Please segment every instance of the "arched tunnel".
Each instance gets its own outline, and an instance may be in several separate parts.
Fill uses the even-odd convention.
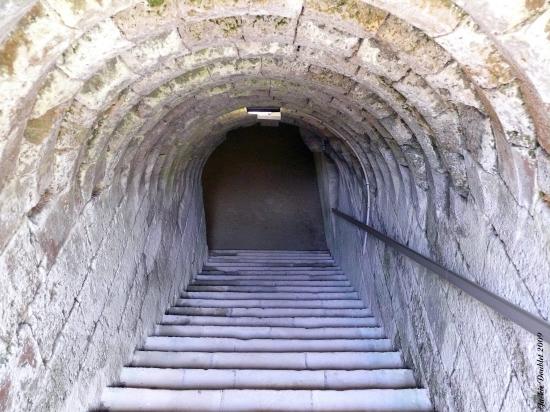
[[[436,411],[516,411],[547,410],[550,354],[547,336],[534,334],[331,211],[336,208],[547,323],[550,311],[550,6],[547,0],[261,0],[3,0],[0,9],[0,411],[70,411],[100,408],[102,392],[116,381],[123,366],[206,263],[212,250],[202,173],[232,134],[259,129],[251,156],[258,161],[275,152],[265,136],[294,134],[309,156],[308,184],[298,185],[297,161],[262,179],[264,188],[278,184],[290,191],[255,209],[259,216],[241,213],[234,220],[236,229],[260,221],[286,231],[307,230],[291,220],[275,225],[277,213],[314,228],[310,238],[289,246],[257,242],[230,247],[234,233],[219,240],[218,249],[326,250],[378,321]],[[250,192],[259,184],[253,169],[232,183]],[[281,120],[260,120],[246,108],[274,108]],[[218,201],[216,225],[222,232],[228,215],[224,198]],[[242,148],[225,158],[226,166],[241,161]],[[343,405],[334,407],[307,410],[349,410]]]

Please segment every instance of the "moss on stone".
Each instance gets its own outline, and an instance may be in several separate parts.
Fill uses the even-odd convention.
[[[165,1],[166,0],[147,0],[148,5],[151,7],[159,7],[163,5]]]
[[[242,23],[242,19],[235,17],[230,17],[226,18],[221,18],[209,20],[220,27],[223,32],[225,36],[229,36],[235,33],[241,29]]]
[[[500,84],[506,84],[512,81],[514,78],[510,68],[501,58],[497,52],[493,52],[488,56],[486,61],[488,69],[494,81]]]
[[[376,31],[383,22],[387,15],[387,13],[379,9],[370,6],[358,0],[339,0],[335,1],[321,0],[317,0],[310,5],[322,13],[327,13],[335,15],[344,19],[349,19],[354,20],[365,29],[369,31]]]
[[[6,73],[9,75],[14,75],[14,65],[18,55],[19,48],[24,47],[28,47],[32,44],[26,33],[28,26],[35,22],[37,18],[44,15],[44,10],[42,4],[35,4],[20,22],[13,33],[8,37],[0,51],[0,73]]]
[[[85,10],[86,6],[86,0],[73,0],[69,2],[72,10],[77,13],[81,11]]]
[[[28,121],[24,134],[26,140],[33,144],[41,144],[46,138],[50,133],[57,119],[57,110],[53,109],[45,113],[43,116]]]
[[[290,19],[284,17],[280,17],[275,19],[275,27],[278,29],[288,25],[290,21]]]
[[[543,7],[545,3],[545,0],[526,0],[525,5],[526,8],[530,11],[537,11]]]

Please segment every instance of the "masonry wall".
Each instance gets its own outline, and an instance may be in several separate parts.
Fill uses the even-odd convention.
[[[547,268],[543,228],[537,225],[537,218],[518,207],[511,199],[506,187],[493,177],[489,188],[474,188],[473,195],[466,198],[451,192],[448,200],[437,211],[430,205],[430,191],[418,192],[418,198],[411,197],[409,170],[394,165],[393,176],[401,176],[399,188],[389,188],[390,172],[384,176],[384,187],[371,188],[369,192],[364,178],[340,159],[336,153],[316,155],[330,249],[362,295],[382,321],[386,331],[403,353],[407,364],[413,368],[420,383],[429,388],[436,409],[443,411],[524,411],[537,410],[537,338],[410,260],[375,238],[366,236],[365,232],[329,213],[329,207],[335,207],[361,220],[366,221],[367,198],[370,192],[370,224],[385,234],[516,304],[540,314],[547,313],[548,296],[544,290],[550,282],[550,272]],[[482,212],[474,206],[489,197],[500,199]],[[546,355],[544,369],[549,371],[550,361]],[[550,377],[546,373],[544,383],[548,387]],[[544,352],[549,353],[550,345],[544,343]]]
[[[363,251],[363,234],[328,215],[332,201],[382,230],[548,321],[550,310],[550,231],[550,81],[550,3],[539,0],[484,1],[446,0],[9,0],[0,2],[0,278],[4,298],[0,304],[0,406],[9,409],[69,409],[96,396],[95,389],[80,395],[85,387],[98,388],[122,362],[122,355],[105,352],[131,350],[145,327],[198,266],[206,254],[198,182],[202,165],[227,131],[255,123],[244,106],[281,106],[282,121],[302,127],[311,148],[332,158],[330,164],[317,166],[329,174],[321,188],[327,233],[334,253],[376,310],[431,392],[438,407],[462,410],[522,410],[533,405],[533,337],[443,285],[369,238]],[[133,284],[137,299],[125,300]]]
[[[0,409],[19,411],[74,411],[93,406],[104,386],[114,381],[120,368],[166,308],[173,302],[190,277],[201,268],[206,252],[202,198],[197,164],[186,168],[180,177],[171,182],[154,173],[134,191],[118,179],[108,189],[74,205],[62,198],[44,203],[21,223],[21,227],[0,254],[0,281],[2,285],[0,345]],[[79,197],[73,190],[64,196]]]

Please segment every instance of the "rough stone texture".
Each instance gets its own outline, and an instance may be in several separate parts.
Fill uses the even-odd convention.
[[[203,260],[205,247],[199,179],[201,167],[228,130],[255,122],[242,108],[248,105],[281,105],[285,122],[300,126],[317,152],[325,224],[333,251],[391,333],[424,384],[428,386],[435,405],[442,410],[519,410],[534,407],[534,338],[376,242],[329,215],[329,205],[336,205],[533,313],[548,319],[550,304],[549,255],[550,193],[548,152],[550,148],[550,84],[548,80],[548,1],[515,2],[504,8],[499,1],[347,0],[188,1],[184,0],[10,0],[0,4],[0,275],[5,297],[0,302],[0,405],[6,410],[72,410],[93,404],[100,387],[110,380],[126,355]],[[104,348],[117,348],[111,357]],[[498,366],[479,368],[490,361]]]

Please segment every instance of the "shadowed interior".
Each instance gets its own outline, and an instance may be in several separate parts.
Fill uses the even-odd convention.
[[[279,127],[254,127],[234,130],[227,135],[226,139],[211,155],[205,166],[202,179],[203,185],[208,244],[210,249],[262,249],[295,250],[326,250],[322,220],[321,209],[313,156],[301,139],[298,128],[284,124]]]

